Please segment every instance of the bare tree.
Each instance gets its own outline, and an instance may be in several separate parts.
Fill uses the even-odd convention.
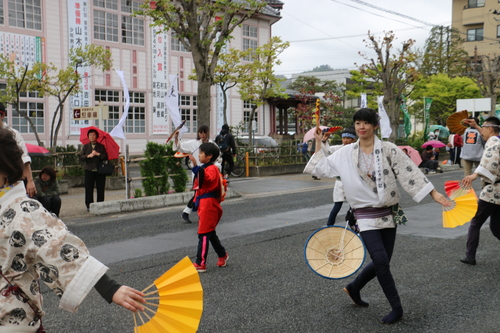
[[[400,100],[398,97],[402,95],[406,88],[418,78],[419,74],[415,67],[416,54],[410,50],[415,41],[411,39],[403,42],[401,50],[394,50],[393,42],[396,38],[393,32],[391,31],[385,33],[384,37],[378,39],[368,31],[368,40],[365,40],[367,47],[373,50],[377,56],[376,59],[370,58],[366,54],[360,53],[369,63],[359,66],[360,73],[376,81],[382,83],[382,88],[384,95],[383,103],[390,120],[392,132],[389,140],[393,141],[395,140],[399,122],[399,114],[400,110],[399,106]]]

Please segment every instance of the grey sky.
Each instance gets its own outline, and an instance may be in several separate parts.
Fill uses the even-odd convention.
[[[373,52],[365,46],[364,40],[369,30],[377,36],[382,36],[384,31],[394,31],[397,38],[394,46],[399,47],[403,40],[416,39],[416,47],[423,47],[431,27],[425,23],[436,25],[449,25],[451,21],[451,0],[376,0],[282,0],[285,4],[281,13],[282,19],[273,26],[273,35],[281,36],[284,41],[288,41],[292,44],[280,57],[283,63],[276,68],[276,73],[289,76],[294,73],[310,70],[317,66],[327,64],[334,68],[356,69],[355,63],[360,64],[367,62],[357,52],[363,52],[373,57]],[[399,13],[407,17],[396,15],[389,12]],[[379,10],[369,5],[385,9]]]

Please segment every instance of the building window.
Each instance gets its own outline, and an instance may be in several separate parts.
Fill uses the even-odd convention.
[[[498,25],[497,28],[497,38],[500,38],[500,25]],[[499,1],[500,3],[500,0]]]
[[[93,3],[94,6],[108,9],[117,10],[118,8],[118,0],[94,0]]]
[[[146,133],[146,129],[145,100],[145,92],[129,92],[130,100],[130,104],[128,116],[126,122],[126,129],[127,133]]]
[[[175,51],[184,52],[189,52],[180,41],[177,37],[175,33],[172,32],[171,35],[171,50]]]
[[[118,8],[118,0],[94,0],[94,6],[103,9],[101,10],[94,9],[94,38],[97,39],[115,42],[119,42],[119,35],[121,35],[121,43],[141,46],[145,46],[145,36],[144,19],[137,17],[132,17],[134,11],[139,10],[142,1],[132,0],[120,0],[121,6]]]
[[[247,25],[243,25],[242,29],[243,31],[243,51],[246,51],[250,49],[254,49],[257,48],[257,42],[258,32],[257,27],[255,27]],[[244,60],[249,61],[251,60],[251,56],[248,56],[244,58]]]
[[[485,5],[485,0],[468,0],[468,8],[484,7]]]
[[[27,114],[31,121],[35,127],[37,133],[42,134],[44,133],[44,104],[36,102],[27,101],[25,102],[20,102],[20,110],[22,114]],[[20,115],[17,110],[13,109],[12,116],[12,127],[17,130],[21,133],[34,133],[29,123],[25,117]]]
[[[184,126],[188,131],[188,133],[197,133],[197,96],[184,95],[180,95],[180,109],[181,119],[186,121]]]
[[[13,27],[25,28],[29,29],[38,30],[42,30],[42,21],[41,0],[8,0],[9,25]],[[2,20],[3,18],[3,9],[2,11]]]
[[[483,28],[477,28],[475,29],[468,29],[467,32],[467,41],[482,41],[483,39]]]
[[[3,1],[0,1],[0,25],[4,25],[4,8]]]
[[[120,110],[122,107],[120,100],[121,92],[117,90],[94,90],[94,99],[96,103],[95,105],[98,106],[102,101],[102,104],[108,106],[108,119],[103,119],[104,125],[104,130],[109,132],[118,124],[120,116]],[[96,121],[96,125],[98,125],[98,121]]]
[[[245,133],[249,133],[249,128],[250,116],[252,111],[252,107],[256,105],[252,103],[244,100],[243,105],[243,113],[244,131]],[[258,113],[257,110],[254,114],[254,121],[252,129],[254,133],[258,132]]]
[[[94,38],[96,39],[109,41],[118,42],[118,15],[107,12],[96,10],[94,10]]]

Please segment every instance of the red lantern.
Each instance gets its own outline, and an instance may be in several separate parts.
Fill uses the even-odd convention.
[[[151,1],[149,2],[150,6],[150,9],[155,10],[157,8],[156,5],[156,1]]]

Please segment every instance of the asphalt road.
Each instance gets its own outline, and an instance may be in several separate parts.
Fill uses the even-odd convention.
[[[404,320],[394,325],[382,325],[378,321],[391,310],[378,283],[374,280],[363,291],[363,299],[371,304],[368,308],[356,308],[341,289],[353,279],[330,280],[319,277],[308,268],[303,258],[303,247],[310,234],[325,224],[332,202],[331,181],[311,181],[307,176],[298,176],[274,177],[266,181],[237,179],[231,184],[245,195],[241,198],[223,202],[224,216],[218,228],[219,235],[230,256],[227,267],[217,269],[215,253],[210,249],[208,271],[200,275],[204,290],[204,311],[198,332],[436,332],[498,332],[500,325],[498,314],[500,299],[498,291],[500,266],[497,258],[498,242],[485,227],[482,232],[477,266],[467,266],[457,261],[464,254],[467,225],[453,229],[441,229],[440,208],[428,197],[417,205],[405,194],[400,202],[410,218],[408,225],[399,228],[392,268],[405,310]],[[100,218],[89,222],[67,221],[70,229],[84,240],[94,256],[103,261],[110,267],[109,273],[119,282],[142,289],[185,256],[194,257],[197,242],[195,225],[181,223],[179,217],[182,207],[171,207],[166,209]],[[115,305],[109,305],[93,290],[75,315],[57,309],[58,298],[44,288],[46,316],[43,323],[48,332],[133,332],[133,321],[130,313]],[[429,176],[437,189],[442,189],[445,180],[460,179],[461,171]]]

